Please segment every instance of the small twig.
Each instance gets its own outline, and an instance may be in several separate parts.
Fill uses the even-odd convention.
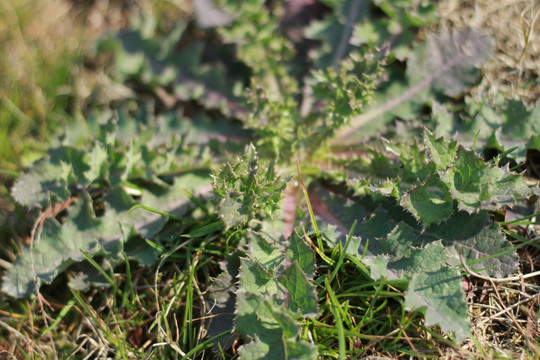
[[[520,306],[520,305],[524,304],[533,300],[534,296],[532,296],[529,298],[523,299],[515,303],[510,306],[506,307],[498,312],[485,318],[476,325],[480,326],[512,310]]]
[[[401,331],[403,332],[403,336],[401,337],[405,338],[405,339],[410,346],[414,353],[420,356],[420,354],[414,345],[414,344],[411,340],[411,339],[408,335],[403,327],[401,327]]]
[[[540,275],[540,271],[533,272],[525,275],[519,275],[510,277],[502,278],[495,278],[488,276],[479,274],[471,269],[464,261],[462,257],[461,252],[458,252],[460,261],[462,265],[466,272],[473,276],[487,281],[498,282],[504,282],[520,280],[534,277]]]
[[[44,211],[37,219],[32,229],[30,239],[30,259],[32,276],[39,306],[43,317],[43,321],[46,328],[50,328],[47,319],[48,316],[45,310],[45,303],[49,308],[53,307],[44,299],[39,290],[39,285],[35,268],[33,253],[33,248],[34,242],[39,242],[40,237],[45,220],[55,217],[62,211],[71,205],[77,198],[75,197],[70,197],[62,203],[56,204],[52,207]],[[51,342],[55,359],[58,359],[54,341],[51,336]]]
[[[519,77],[521,78],[523,74],[523,66],[524,58],[529,46],[531,39],[534,35],[533,31],[534,31],[536,21],[540,18],[540,7],[533,13],[534,10],[531,4],[530,13],[531,11],[530,18],[530,22],[527,29],[525,28],[523,12],[521,15],[521,22],[523,34],[523,39],[525,43],[520,54],[519,61]]]
[[[516,329],[521,333],[521,335],[525,337],[526,335],[525,331],[523,329],[512,312],[513,311],[506,311],[507,315],[512,321],[515,325]],[[507,306],[501,296],[501,295],[498,290],[494,285],[494,290],[497,297],[502,307]],[[504,310],[516,308],[515,303],[513,306],[507,307]],[[529,301],[531,300],[529,299],[525,299]]]

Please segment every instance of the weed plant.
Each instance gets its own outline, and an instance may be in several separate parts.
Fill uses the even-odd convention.
[[[235,358],[260,359],[479,358],[537,358],[540,354],[538,339],[538,185],[540,109],[502,96],[490,102],[470,90],[479,80],[478,70],[494,53],[490,34],[478,28],[428,34],[425,29],[436,21],[435,5],[425,1],[319,1],[299,10],[297,2],[236,1],[194,2],[193,11],[174,23],[162,13],[163,20],[144,12],[133,14],[129,27],[104,34],[97,42],[91,63],[99,65],[103,83],[84,108],[74,109],[75,94],[59,95],[65,83],[73,82],[72,62],[80,64],[80,50],[62,50],[22,77],[4,78],[3,119],[7,119],[2,163],[12,180],[2,186],[2,277],[0,312],[0,350],[12,358],[65,359]],[[70,121],[68,131],[50,145],[46,154],[19,174],[13,171],[35,159],[30,144],[10,137],[32,128],[42,148],[48,133],[76,115],[85,121]],[[3,43],[24,27],[23,2],[3,5],[16,12]],[[46,99],[36,106],[34,99],[19,96],[25,86]],[[0,67],[13,60],[5,54]]]

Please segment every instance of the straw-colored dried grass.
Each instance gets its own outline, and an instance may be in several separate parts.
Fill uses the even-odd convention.
[[[520,99],[531,106],[535,104],[540,97],[540,82],[539,78],[540,66],[540,0],[445,0],[439,2],[438,8],[439,20],[432,31],[443,31],[471,27],[481,28],[489,32],[495,40],[495,49],[492,59],[482,67],[482,81],[472,92],[493,99],[502,93],[506,97]]]

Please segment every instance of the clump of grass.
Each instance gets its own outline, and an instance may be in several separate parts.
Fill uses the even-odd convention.
[[[85,57],[97,36],[103,32],[127,26],[131,15],[135,12],[154,13],[165,24],[171,24],[185,12],[191,12],[191,6],[185,6],[189,2],[179,2],[176,6],[167,1],[143,1],[137,2],[119,1],[84,2],[60,0],[5,0],[0,3],[0,106],[0,168],[4,170],[17,170],[31,163],[46,152],[48,143],[71,122],[83,118],[85,99],[99,80],[102,69],[87,69],[84,65]],[[0,174],[0,180],[4,179],[6,174]]]
[[[0,167],[13,170],[29,163],[46,150],[43,145],[49,141],[51,134],[61,126],[65,125],[72,110],[73,99],[75,95],[72,85],[82,56],[82,37],[80,28],[75,23],[70,13],[71,4],[61,1],[51,1],[5,0],[0,5],[0,46],[3,50],[0,57]]]
[[[215,260],[225,256],[228,246],[213,233],[202,239],[179,240],[166,248],[153,244],[162,253],[160,262],[151,268],[140,267],[126,259],[124,263],[114,268],[104,261],[86,256],[87,263],[101,278],[100,282],[108,286],[96,286],[83,290],[69,290],[63,285],[67,282],[76,280],[62,277],[50,285],[43,287],[37,297],[31,300],[11,300],[0,305],[0,338],[8,337],[17,341],[0,345],[6,351],[21,358],[50,359],[79,358],[158,359],[175,358],[190,358],[212,354],[212,341],[204,339],[207,307],[203,293],[219,267]],[[44,305],[42,313],[38,311],[40,302]]]

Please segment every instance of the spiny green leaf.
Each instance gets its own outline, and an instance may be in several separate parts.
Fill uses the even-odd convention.
[[[351,54],[351,56],[346,58],[337,69],[329,68],[313,72],[310,84],[313,90],[313,95],[325,104],[325,118],[322,127],[326,131],[339,128],[348,122],[351,117],[362,112],[371,99],[371,95],[375,78],[380,73],[380,64],[376,61],[374,56],[361,56],[358,54]]]
[[[502,112],[503,121],[502,126],[502,133],[507,139],[518,140],[518,139],[525,140],[531,135],[540,133],[540,104],[530,111],[523,102],[515,99],[510,99],[505,102],[503,111]]]
[[[417,240],[417,234],[414,233],[413,229],[404,223],[400,222],[395,226],[385,239],[380,240],[382,245],[382,249],[387,253],[390,252],[395,258],[400,259],[411,254],[412,247],[420,244]]]
[[[251,90],[250,99],[253,109],[251,115],[247,118],[246,123],[249,128],[254,130],[258,136],[257,145],[262,154],[271,159],[289,159],[293,156],[296,149],[297,135],[297,119],[299,116],[297,103],[293,97],[279,98],[268,93],[268,89],[264,89],[259,86]]]
[[[241,258],[241,266],[239,275],[240,281],[240,288],[247,292],[264,295],[276,295],[278,292],[276,279],[275,281],[273,274],[267,272],[267,271],[261,264],[256,261],[245,258]]]
[[[372,268],[372,277],[376,280],[381,277],[386,277],[390,279],[399,279],[405,277],[409,277],[413,274],[418,272],[435,271],[443,266],[446,261],[446,256],[444,248],[440,242],[435,242],[422,246],[418,238],[411,228],[404,223],[400,222],[388,235],[386,239],[376,240],[379,244],[381,254],[374,258],[370,257],[364,259],[365,263]]]
[[[402,142],[394,143],[386,141],[385,146],[387,151],[399,157],[402,164],[399,175],[403,182],[408,183],[416,183],[425,181],[435,170],[434,163],[428,162],[426,150],[421,147],[414,138],[412,144]]]
[[[267,302],[263,303],[269,309],[271,314],[274,319],[279,325],[283,333],[283,337],[287,339],[289,338],[293,338],[299,335],[300,327],[297,321],[288,313],[284,311],[280,311],[280,309],[275,307],[271,305]]]
[[[44,159],[35,163],[29,172],[19,177],[16,182],[11,191],[13,198],[18,202],[31,208],[38,207],[46,207],[50,201],[51,194],[62,200],[68,199],[70,193],[64,180],[58,177],[65,173],[61,164],[53,164]],[[71,166],[68,171],[72,171]],[[66,178],[69,176],[66,173]]]
[[[215,337],[222,333],[233,329],[236,300],[236,280],[240,267],[241,251],[238,250],[227,256],[219,265],[222,271],[218,276],[212,279],[208,291],[208,301],[212,305],[208,311],[208,316],[212,317],[207,329],[209,338]],[[220,345],[223,350],[232,345],[233,338],[221,338],[214,342],[214,350],[218,350]]]
[[[417,273],[424,273],[430,271],[436,271],[445,266],[446,258],[445,248],[440,241],[427,244],[423,247],[410,247],[407,252],[390,263],[389,264],[389,270],[393,270],[393,271],[412,274]]]
[[[346,250],[346,253],[353,256],[358,256],[359,254],[363,254],[365,243],[362,247],[363,241],[362,243],[362,238],[359,236],[351,236],[349,242],[348,246]]]
[[[504,151],[504,147],[501,143],[500,136],[501,138],[501,134],[500,130],[496,131],[493,131],[491,135],[488,137],[484,146],[484,154],[486,148],[493,149],[502,152]]]
[[[295,313],[300,312],[305,317],[316,317],[319,313],[315,287],[309,280],[306,275],[295,260],[282,274],[279,279],[279,283],[288,291],[285,295],[285,306],[293,312]]]
[[[93,149],[88,153],[89,161],[88,159],[89,169],[84,174],[88,182],[92,182],[98,179],[103,179],[107,177],[108,161],[108,153],[104,146],[98,143],[93,147]]]
[[[286,186],[286,181],[276,176],[272,164],[265,166],[259,164],[258,156],[254,146],[250,145],[246,148],[245,155],[235,163],[227,163],[217,175],[213,177],[213,185],[215,193],[221,198],[219,213],[220,218],[225,222],[227,228],[246,225],[249,221],[258,217],[263,218],[270,216],[279,208],[282,192]]]
[[[271,307],[265,306],[266,297],[259,294],[246,292],[240,288],[237,294],[237,300],[236,307],[237,315],[235,321],[235,329],[249,340],[259,338],[264,342],[268,344],[279,344],[283,338],[283,332],[279,324],[274,318],[271,311]]]
[[[508,205],[512,204],[517,195],[526,196],[532,192],[523,181],[522,176],[513,174],[506,169],[500,168],[494,165],[487,164],[473,152],[460,147],[457,151],[457,158],[454,164],[446,170],[440,172],[441,179],[449,188],[451,194],[458,202],[458,207],[470,213],[477,212],[482,209],[498,209]]]
[[[103,249],[117,253],[119,248],[132,236],[138,234],[146,238],[151,238],[161,230],[168,219],[157,214],[147,212],[140,210],[128,212],[136,204],[122,188],[114,188],[107,192],[104,199],[105,215],[101,217],[95,216],[91,198],[84,192],[74,204],[68,208],[68,216],[64,224],[60,224],[56,219],[49,219],[45,221],[42,234],[39,242],[35,244],[33,253],[35,273],[39,281],[50,283],[56,275],[73,263],[83,260],[80,249],[92,255]],[[3,290],[12,296],[23,297],[28,295],[34,290],[32,269],[30,265],[31,257],[29,250],[26,248],[3,278]],[[158,206],[165,211],[180,216],[186,212],[190,204],[190,200],[183,194],[179,186],[174,188],[159,188],[142,192],[141,203],[151,206]],[[197,181],[187,187],[191,189],[209,182],[209,178],[196,177]],[[192,181],[196,179],[187,174],[186,181]],[[140,259],[146,262],[148,253]],[[176,183],[181,186],[182,180]],[[137,258],[137,253],[132,254]]]
[[[475,214],[471,214],[461,211],[454,214],[450,219],[438,225],[432,224],[425,232],[426,239],[440,238],[448,252],[448,262],[454,266],[461,266],[460,255],[466,263],[474,262],[473,269],[485,269],[478,272],[493,277],[505,277],[518,272],[518,258],[510,243],[506,239],[498,225],[493,223],[485,211]],[[484,257],[485,261],[477,262]]]
[[[162,86],[172,87],[175,94],[169,97],[180,100],[196,100],[201,102],[209,108],[218,108],[226,114],[233,113],[239,115],[245,112],[237,102],[241,99],[235,95],[235,88],[242,85],[226,73],[223,65],[216,62],[210,65],[203,62],[202,56],[205,45],[201,42],[191,41],[180,49],[177,45],[187,26],[187,21],[178,21],[173,28],[164,35],[158,35],[155,24],[150,21],[147,32],[141,29],[121,31],[118,35],[103,39],[99,47],[101,52],[112,52],[115,60],[115,74],[121,81],[138,81],[142,86],[152,89]]]
[[[445,105],[440,103],[436,101],[432,101],[432,118],[434,125],[432,126],[434,134],[438,136],[447,136],[452,134],[452,129],[454,125],[454,119],[455,115],[448,110]],[[425,139],[426,144],[427,146],[427,142]]]
[[[415,27],[424,25],[428,25],[431,21],[435,20],[436,13],[435,4],[428,1],[414,1],[408,0],[396,2],[388,0],[376,0],[375,2],[389,17],[392,21],[396,21],[403,26],[413,26]]]
[[[35,163],[33,167],[25,174],[19,177],[12,190],[12,194],[16,201],[24,205],[31,207],[44,207],[48,205],[52,196],[61,201],[66,200],[69,196],[68,185],[78,185],[82,187],[88,185],[90,181],[84,175],[89,169],[87,154],[82,150],[66,146],[62,146],[49,150],[49,156]],[[70,169],[65,169],[67,164]]]
[[[34,269],[36,277],[41,284],[41,280],[49,284],[58,273],[75,261],[80,261],[84,258],[78,249],[82,249],[88,252],[99,250],[100,239],[105,247],[117,246],[119,238],[115,239],[106,239],[114,232],[120,230],[118,224],[113,225],[116,229],[109,227],[113,224],[102,224],[99,219],[95,218],[89,197],[83,195],[83,198],[77,201],[70,209],[68,220],[63,226],[55,219],[50,219],[44,223],[39,242],[34,245],[32,255],[28,250],[19,256],[16,262],[6,273],[3,278],[3,286],[2,291],[12,296],[19,297],[27,296],[34,291],[34,275],[31,270]]]
[[[452,140],[447,140],[442,137],[436,138],[430,131],[426,129],[424,133],[424,142],[428,150],[429,150],[432,161],[436,164],[439,169],[444,169],[453,163],[456,157],[457,151],[457,142]]]
[[[230,228],[236,225],[245,223],[249,220],[248,214],[242,213],[242,205],[239,199],[231,198],[227,197],[222,200],[220,207],[221,212],[219,216],[224,223],[226,228]]]
[[[370,274],[373,280],[377,280],[381,278],[389,278],[388,269],[388,264],[390,260],[390,256],[386,255],[380,255],[373,258],[369,258],[364,259],[364,263],[370,268]]]
[[[355,131],[371,123],[376,119],[384,119],[378,124],[373,124],[373,126],[386,124],[393,117],[408,118],[418,112],[424,103],[433,99],[432,88],[435,92],[443,92],[450,96],[459,95],[464,89],[475,81],[477,77],[476,67],[488,58],[491,53],[491,42],[489,36],[482,31],[473,29],[457,31],[437,37],[429,37],[426,43],[418,45],[411,54],[407,63],[407,78],[400,81],[392,81],[376,99],[380,99],[372,109],[351,119],[351,124],[354,129],[343,133],[338,139],[342,140]]]
[[[426,326],[439,325],[444,332],[454,332],[458,343],[463,341],[469,336],[470,326],[468,318],[467,305],[463,296],[462,278],[457,270],[446,267],[442,267],[436,271],[421,272],[414,274],[409,284],[409,287],[405,295],[405,308],[408,310],[425,309],[425,322]]]
[[[392,220],[389,213],[380,205],[365,221],[359,224],[357,228],[359,229],[362,239],[369,243],[368,251],[367,254],[373,256],[383,254],[387,251],[378,240],[382,238],[386,238],[389,233],[391,232],[395,225]]]
[[[315,271],[316,266],[314,252],[294,231],[289,239],[286,254],[287,259],[297,263],[309,279],[313,278]]]
[[[307,342],[303,340],[287,340],[287,353],[288,359],[303,360],[314,360],[318,358],[318,350],[316,345]]]
[[[265,8],[264,2],[259,0],[251,2],[247,5],[243,2],[241,7],[237,1],[225,0],[219,0],[220,4],[230,13],[235,15],[235,20],[218,30],[227,43],[238,43],[242,46],[236,46],[236,56],[250,67],[258,83],[270,92],[279,97],[284,92],[294,91],[295,81],[291,76],[288,68],[291,60],[294,55],[292,45],[283,35],[280,31],[280,23],[277,16]]]
[[[235,329],[248,339],[252,341],[241,347],[240,352],[242,358],[257,359],[315,359],[317,353],[315,347],[303,341],[296,339],[299,329],[299,325],[288,312],[264,296],[248,293],[241,290],[237,295],[238,299],[237,304],[237,317],[235,323]]]
[[[433,108],[433,115],[437,123],[437,135],[454,136],[458,135],[461,141],[473,139],[478,132],[480,139],[485,139],[491,136],[494,131],[501,131],[498,135],[501,146],[510,143],[518,145],[527,141],[532,134],[540,133],[540,105],[530,110],[521,101],[502,98],[495,104],[483,98],[465,98],[465,110],[455,109],[449,105],[438,104],[438,106]],[[451,114],[452,110],[455,114]]]
[[[404,186],[399,186],[403,184],[398,180],[387,180],[370,186],[369,188],[371,191],[387,197],[392,197],[396,199],[401,199],[405,195],[404,190]]]
[[[318,358],[317,347],[304,341],[292,340],[287,340],[282,344],[272,346],[260,340],[256,340],[239,348],[240,357],[243,359],[257,360],[262,359],[273,360],[271,359],[304,360],[314,360]]]
[[[407,72],[412,84],[418,84],[426,81],[431,78],[432,86],[450,96],[455,96],[460,94],[466,86],[470,85],[477,77],[475,67],[479,65],[491,55],[492,41],[486,33],[476,29],[460,30],[438,37],[429,37],[425,45],[418,46],[407,64]]]
[[[409,211],[427,227],[432,223],[442,221],[447,219],[453,214],[453,200],[446,185],[437,176],[433,176],[424,184],[414,188],[402,197],[400,205]]]
[[[469,327],[467,308],[461,286],[461,276],[455,268],[450,268],[446,265],[447,259],[446,250],[441,241],[430,242],[423,246],[423,239],[404,223],[399,223],[388,235],[386,239],[380,240],[376,251],[383,253],[375,257],[368,257],[363,260],[370,267],[371,275],[375,280],[384,277],[391,279],[410,278],[409,288],[406,294],[405,304],[407,311],[426,307],[426,325],[440,325],[442,330],[448,332],[455,332],[461,341],[468,335]],[[374,248],[370,242],[370,247]]]

